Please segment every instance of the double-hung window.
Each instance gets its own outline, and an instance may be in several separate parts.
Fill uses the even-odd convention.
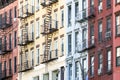
[[[107,70],[108,72],[111,71],[111,50],[107,50]]]
[[[102,21],[99,21],[98,24],[98,41],[101,42],[102,40]]]
[[[68,55],[71,55],[72,47],[72,35],[70,33],[68,36]]]
[[[36,22],[36,38],[38,38],[40,33],[40,24],[39,20],[37,21]]]
[[[120,66],[120,47],[117,47],[116,50],[116,66]]]
[[[90,59],[90,67],[91,65],[90,70],[90,76],[94,76],[94,56],[91,56]]]
[[[98,57],[98,72],[99,74],[103,71],[102,70],[103,64],[102,66],[103,62],[103,57],[101,52],[99,52]]]
[[[69,69],[68,73],[69,75],[68,74],[69,80],[72,80],[72,64],[69,64]]]
[[[71,16],[72,10],[71,5],[69,5],[68,8],[68,27],[72,26],[71,25],[71,21],[72,15]]]
[[[116,15],[116,36],[120,35],[120,13]]]
[[[75,2],[75,17],[77,17],[79,10],[79,3],[77,2]]]

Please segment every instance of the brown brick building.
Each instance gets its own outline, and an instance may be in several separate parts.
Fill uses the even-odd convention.
[[[90,8],[90,10],[88,12],[89,15],[93,17],[92,18],[88,18],[89,28],[88,26],[89,36],[88,40],[89,50],[89,80],[120,80],[120,37],[119,39],[120,31],[120,4],[119,6],[120,0],[89,0],[88,5]],[[91,8],[95,8],[94,10]]]
[[[0,80],[17,80],[17,59],[18,54],[17,39],[17,29],[18,25],[17,14],[17,0],[0,0]]]

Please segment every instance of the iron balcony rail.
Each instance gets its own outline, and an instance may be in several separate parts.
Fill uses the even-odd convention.
[[[18,72],[25,72],[33,69],[35,67],[32,65],[32,61],[29,61],[27,60],[21,64],[18,65]]]
[[[41,34],[50,34],[54,32],[58,31],[58,21],[54,20],[51,21],[47,23],[43,23],[45,24],[41,25]]]
[[[9,78],[13,76],[12,69],[5,69],[7,70],[2,70],[0,73],[0,80],[3,80]]]
[[[24,46],[30,43],[34,42],[34,33],[33,32],[31,33],[27,33],[29,34],[20,35],[22,36],[18,38],[18,45],[23,46]]]
[[[57,49],[55,50],[49,51],[48,54],[45,54],[45,51],[43,55],[42,53],[40,56],[41,61],[40,59],[41,63],[45,63],[58,59],[58,50]]]
[[[53,4],[59,1],[57,0],[41,0],[41,5],[45,7]]]
[[[0,29],[3,29],[11,27],[13,25],[13,21],[12,17],[3,17],[2,19],[1,17],[0,24]]]
[[[32,5],[26,4],[26,5],[21,7],[19,10],[19,14],[18,18],[24,19],[30,17],[30,16],[34,15],[35,11],[34,9],[36,8]]]
[[[76,17],[76,21],[81,22],[86,21],[84,20],[90,19],[95,17],[95,10],[94,6],[91,6],[91,7],[84,9],[81,11],[77,13]]]
[[[3,0],[0,0],[0,9],[6,7],[7,6],[15,1],[17,0],[5,0],[7,1]]]
[[[9,43],[5,43],[1,45],[0,46],[0,55],[2,55],[6,54],[10,52],[12,52],[13,48],[12,49],[12,44],[10,45]]]

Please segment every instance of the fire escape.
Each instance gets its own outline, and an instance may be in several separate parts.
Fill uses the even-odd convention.
[[[47,63],[51,61],[56,60],[58,58],[57,54],[57,50],[50,50],[51,46],[52,38],[53,32],[54,34],[57,30],[58,32],[58,21],[57,20],[53,20],[51,16],[52,10],[52,4],[54,4],[58,2],[58,0],[42,0],[41,5],[44,7],[46,7],[46,14],[44,22],[45,23],[41,26],[42,28],[41,35],[42,33],[45,37],[45,45],[43,54],[40,56],[41,60],[40,59],[41,63]]]
[[[91,20],[95,18],[96,14],[95,7],[91,5],[90,7],[84,9],[77,14],[76,19],[77,22],[82,23],[86,21],[87,20]],[[92,48],[95,47],[95,39],[93,35],[90,39],[89,41],[88,39],[88,48],[87,45],[87,40],[85,39],[82,40],[81,48],[83,48],[77,52],[83,52],[84,51]]]
[[[19,9],[19,13],[20,11],[18,18],[20,18],[22,23],[21,22],[22,25],[21,30],[21,34],[19,38],[18,39],[18,45],[20,46],[21,50],[20,51],[20,55],[24,55],[25,57],[25,51],[26,53],[25,49],[26,51],[27,45],[28,45],[34,42],[34,32],[29,32],[28,27],[26,24],[27,19],[33,16],[34,14],[34,6],[28,4],[24,6],[23,6]],[[26,60],[22,60],[22,61],[18,66],[18,72],[23,72],[33,69],[33,64],[32,66],[31,61]]]
[[[7,34],[6,29],[11,28],[13,24],[12,17],[7,17],[7,15],[5,12],[4,17],[0,16],[0,30],[1,34],[0,43],[0,55],[2,55],[6,54],[10,52],[12,52],[12,43],[11,39],[9,39],[10,41],[7,40]],[[8,44],[8,42],[9,42],[9,43]]]

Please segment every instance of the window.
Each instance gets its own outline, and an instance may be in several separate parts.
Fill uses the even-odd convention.
[[[90,76],[94,76],[94,56],[91,56],[90,59],[90,67],[91,65],[90,70]]]
[[[25,60],[26,66],[28,69],[29,65],[28,56],[28,51],[25,51]]]
[[[18,17],[17,16],[17,7],[15,5],[14,10],[14,18]]]
[[[4,50],[7,50],[7,43],[6,36],[4,36],[4,42],[3,46]]]
[[[106,0],[106,6],[108,9],[111,5],[111,0]]]
[[[64,27],[64,10],[62,10],[61,13],[61,27]]]
[[[111,50],[108,50],[107,53],[107,70],[108,72],[111,71]]]
[[[57,29],[58,27],[57,15],[57,13],[55,13],[55,27],[53,27]],[[51,17],[51,19],[52,19],[52,18]]]
[[[98,41],[101,42],[102,40],[102,21],[99,21],[98,24]]]
[[[36,21],[36,38],[38,38],[40,33],[40,25],[39,21]]]
[[[0,38],[0,52],[2,50],[2,38]],[[0,53],[0,54],[1,54],[2,53]]]
[[[18,72],[17,71],[17,57],[15,55],[14,60],[14,73]]]
[[[34,23],[31,23],[30,34],[32,41],[34,38]]]
[[[37,49],[37,53],[36,51],[37,55],[36,53],[37,59],[36,57],[37,61],[37,66],[40,62],[40,51],[38,47]]]
[[[117,47],[116,50],[116,66],[120,66],[120,47]]]
[[[0,61],[0,72],[2,72],[2,63]],[[3,75],[1,74],[0,74],[1,77]]]
[[[36,5],[37,3],[36,7],[36,11],[38,11],[40,7],[39,4],[40,1],[38,0],[36,0]]]
[[[116,0],[116,4],[119,4],[120,2],[120,0]]]
[[[76,52],[77,52],[78,46],[78,32],[79,31],[75,32],[75,48],[76,46],[75,51]]]
[[[17,45],[17,31],[14,31],[14,47],[18,46]]]
[[[69,5],[68,8],[68,27],[72,26],[71,25],[71,15],[72,11],[71,13],[72,9],[71,11],[71,5]]]
[[[65,39],[61,38],[61,52],[62,54],[60,55],[64,55],[64,40]]]
[[[64,80],[64,72],[65,68],[63,67],[61,67],[61,80]]]
[[[110,31],[111,31],[111,18],[110,17],[106,19],[108,20],[106,22],[107,24],[106,28],[107,26],[106,30],[107,32]]]
[[[13,73],[12,72],[12,61],[13,60],[9,59],[9,74]]]
[[[87,43],[86,39],[87,33],[87,29],[85,27],[82,32],[82,47],[83,49],[86,48],[86,41]]]
[[[32,49],[31,53],[31,57],[32,59],[31,58],[32,64],[33,67],[34,65],[34,51]]]
[[[79,61],[75,62],[75,77],[76,79],[74,80],[78,80],[79,78],[79,62],[77,62]]]
[[[79,3],[77,2],[75,2],[75,17],[77,17],[79,10]]]
[[[83,73],[82,71],[83,75],[82,73],[83,77],[83,80],[87,79],[86,78],[87,70],[86,71],[87,67],[86,62],[87,64],[86,59],[85,57],[82,61]]]
[[[99,72],[97,73],[101,73],[102,71],[102,67],[103,57],[101,52],[99,52],[98,57],[98,70]]]
[[[69,64],[69,71],[68,73],[69,75],[68,74],[69,80],[72,80],[72,64]]]
[[[90,6],[94,6],[94,0],[90,0]]]
[[[56,39],[54,43],[55,54],[56,58],[58,55],[58,41]]]
[[[120,13],[116,15],[116,36],[120,35]]]
[[[99,13],[102,12],[102,8],[103,8],[102,4],[102,0],[98,0],[98,11]]]
[[[82,0],[82,18],[85,18],[86,16],[86,12],[87,14],[86,9],[86,0]]]
[[[4,15],[4,21],[3,19],[5,25],[7,21],[7,12],[5,12]]]
[[[12,49],[12,36],[13,35],[9,34],[9,49]]]
[[[88,44],[93,45],[94,43],[94,24],[92,24],[94,23],[90,24],[90,43]]]
[[[9,12],[9,22],[11,25],[12,21],[12,9],[10,9]]]
[[[6,75],[7,71],[7,70],[6,67],[7,69],[6,62],[6,61],[4,61],[4,75]]]
[[[68,36],[68,55],[71,55],[72,47],[72,37],[70,33]]]
[[[39,76],[37,76],[32,79],[34,80],[39,80]]]
[[[0,29],[2,26],[2,14],[0,14]]]

